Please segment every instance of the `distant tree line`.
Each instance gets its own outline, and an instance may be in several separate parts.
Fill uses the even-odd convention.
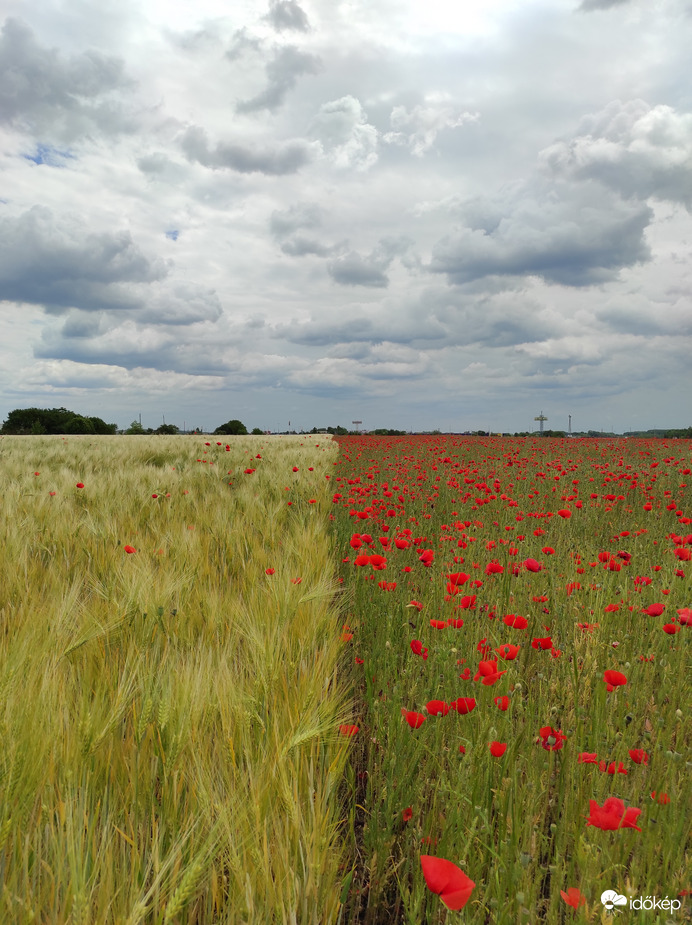
[[[17,409],[10,412],[2,427],[1,433],[16,435],[92,434],[96,435],[115,434],[117,430],[117,424],[108,424],[98,417],[82,415],[64,408],[45,409],[35,408]]]
[[[3,435],[80,434],[107,435],[119,433],[117,425],[105,422],[99,417],[82,415],[64,408],[50,409],[32,408],[11,410],[0,431]],[[340,425],[319,428],[314,427],[309,431],[299,431],[313,435],[324,433],[340,436],[364,434],[389,437],[404,436],[411,432],[389,428],[379,428],[368,431],[350,430]],[[626,432],[621,436],[654,439],[692,439],[692,427],[682,428],[654,429]],[[179,426],[164,423],[155,429],[143,427],[140,421],[134,420],[126,430],[120,432],[130,435],[175,435],[180,433]],[[249,430],[239,419],[232,419],[214,429],[213,435],[222,436],[247,435]],[[571,437],[608,438],[620,436],[611,432],[590,430],[582,432],[572,432]],[[545,429],[542,436],[549,438],[566,438],[566,431]],[[461,435],[482,437],[495,435],[482,430],[465,432]],[[526,431],[511,434],[516,437],[536,437],[539,433]],[[254,435],[262,435],[266,432],[256,426],[250,433]],[[442,433],[438,430],[417,432],[438,435]],[[187,433],[202,433],[204,429],[197,427]]]

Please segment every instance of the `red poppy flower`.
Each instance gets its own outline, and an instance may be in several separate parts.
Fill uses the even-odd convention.
[[[494,697],[494,702],[498,709],[502,711],[506,711],[509,707],[510,703],[510,698],[505,695],[501,696]]]
[[[458,572],[454,573],[447,574],[448,584],[453,586],[457,586],[465,583],[469,579],[469,575],[462,572]]]
[[[509,644],[504,644],[494,650],[504,660],[514,660],[517,656],[521,647],[517,645]]]
[[[447,620],[447,625],[458,629],[464,626],[464,620],[460,618],[451,618]]]
[[[426,661],[428,657],[428,648],[423,646],[421,641],[413,639],[410,643],[410,647],[413,653],[420,656]]]
[[[664,604],[660,603],[653,603],[647,607],[642,609],[641,613],[645,613],[650,616],[660,616],[663,612],[665,608]]]
[[[528,558],[523,562],[523,566],[529,571],[533,573],[541,572],[543,565],[536,560],[532,558]]]
[[[578,763],[589,763],[598,764],[597,753],[593,753],[581,752],[578,756]]]
[[[681,626],[674,623],[668,623],[663,626],[664,632],[670,635],[673,635],[681,631]]]
[[[549,726],[544,726],[539,729],[539,734],[542,740],[541,744],[544,749],[554,751],[562,749],[566,737],[561,730],[556,730]]]
[[[489,742],[490,751],[493,757],[499,757],[503,756],[507,748],[507,744],[496,741]]]
[[[422,602],[415,600],[411,600],[407,606],[410,607],[415,607],[419,612],[422,611],[423,607],[424,606]]]
[[[651,799],[654,800],[660,804],[663,805],[670,803],[670,798],[667,793],[659,793],[657,798],[657,792],[652,790],[651,795]]]
[[[368,565],[370,561],[370,556],[366,554],[359,554],[354,560],[354,565],[361,567]]]
[[[586,897],[582,895],[578,888],[570,887],[566,892],[562,890],[560,892],[561,896],[567,905],[577,909],[586,903]]]
[[[503,618],[503,622],[509,627],[520,629],[524,629],[528,627],[528,621],[525,617],[513,614],[509,614]]]
[[[127,554],[132,554],[136,552],[136,548],[130,545],[125,545],[124,548],[123,546],[124,550]]]
[[[619,606],[615,604],[608,604],[604,609],[605,613],[614,612],[618,612],[619,610]]]
[[[631,760],[637,764],[641,764],[648,765],[649,759],[649,754],[645,750],[641,749],[630,749],[629,753]]]
[[[554,555],[555,553],[555,549],[551,547],[547,546],[546,546],[542,548],[542,550],[543,554],[548,555]]]
[[[619,686],[623,686],[627,684],[627,677],[622,673],[615,670],[605,670],[603,679],[606,683],[609,691],[610,691]]]
[[[485,574],[489,576],[495,574],[500,574],[504,572],[504,568],[499,562],[494,561],[487,564],[485,570]]]
[[[493,685],[507,670],[498,671],[497,659],[490,661],[480,661],[477,673],[474,677],[474,681],[480,680],[483,685],[488,686]]]
[[[448,704],[441,700],[431,700],[426,704],[426,708],[429,714],[435,716],[439,715],[446,716],[449,712],[450,708]]]
[[[425,722],[426,718],[424,714],[414,711],[408,711],[402,708],[401,713],[406,720],[406,721],[412,729],[417,729]]]
[[[475,595],[465,595],[460,598],[457,607],[461,609],[475,609],[477,596]]]
[[[78,482],[77,484],[76,482],[76,487],[80,489],[84,488],[84,483],[80,482]]]
[[[356,735],[359,731],[359,727],[356,725],[341,724],[339,728],[340,734],[349,737]]]
[[[630,827],[642,831],[636,824],[638,817],[641,813],[641,809],[630,807],[626,809],[623,800],[615,797],[608,797],[601,808],[595,800],[590,800],[590,814],[587,820],[587,826],[593,826],[605,830],[615,830]]]
[[[461,869],[448,860],[431,856],[422,855],[420,859],[423,872],[428,888],[434,893],[438,894],[443,903],[451,910],[460,910],[466,905],[475,886],[474,882],[463,873]]]
[[[617,763],[614,761],[609,764],[605,768],[601,767],[601,770],[606,770],[608,774],[614,775],[615,773],[627,775],[628,771],[624,766],[622,762]],[[603,762],[601,763],[605,765],[607,763]]]
[[[677,610],[679,622],[682,625],[687,625],[692,626],[692,608],[681,608]]]
[[[265,570],[265,574],[270,575],[276,574],[275,573],[275,569],[273,568],[268,568]]]
[[[550,636],[547,637],[535,638],[532,641],[532,647],[535,649],[539,649],[544,650],[552,648],[552,640]]]
[[[571,510],[567,509],[561,509],[557,511],[558,515],[564,519],[566,519],[570,518],[572,513]]]
[[[402,818],[405,823],[411,820],[413,814],[412,807],[408,807],[402,811]]]
[[[460,715],[466,715],[474,710],[476,706],[476,700],[473,698],[467,698],[461,697],[450,703],[450,708],[455,711]]]
[[[428,622],[430,622],[430,626],[436,629],[444,629],[447,625],[447,621],[441,620],[432,619]]]

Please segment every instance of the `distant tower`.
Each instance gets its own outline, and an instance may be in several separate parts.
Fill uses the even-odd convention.
[[[568,434],[571,435],[571,414],[569,414],[568,417]]]
[[[535,417],[534,420],[539,422],[539,435],[543,437],[544,429],[544,422],[549,419],[543,415],[542,410],[540,415]]]
[[[357,420],[359,421],[352,421],[353,426],[357,433],[359,432],[360,426],[361,424],[362,426],[362,420]]]

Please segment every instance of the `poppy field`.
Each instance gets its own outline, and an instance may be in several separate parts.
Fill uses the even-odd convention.
[[[689,442],[442,437],[299,437],[0,437],[0,492],[3,576],[0,586],[0,921],[13,923],[191,925],[250,923],[467,923],[494,925],[614,921],[622,912],[641,925],[687,921],[690,907],[690,634],[692,630],[692,515]],[[607,890],[631,908],[609,910],[600,899]]]
[[[340,438],[340,455],[333,482],[333,517],[350,597],[344,630],[355,680],[356,712],[341,732],[353,742],[349,784],[355,793],[348,820],[353,862],[344,921],[511,923],[612,921],[601,897],[606,890],[630,905],[632,921],[662,923],[687,920],[690,886],[690,634],[692,630],[692,516],[689,442],[438,437]]]

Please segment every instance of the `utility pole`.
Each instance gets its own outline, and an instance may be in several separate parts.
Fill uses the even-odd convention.
[[[545,416],[544,416],[542,410],[540,415],[535,417],[533,421],[539,421],[539,435],[543,437],[544,429],[544,422],[549,419]]]

